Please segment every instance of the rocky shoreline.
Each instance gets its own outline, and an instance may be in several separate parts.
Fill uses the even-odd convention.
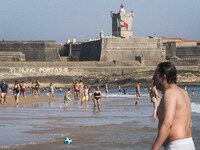
[[[136,81],[141,81],[143,86],[145,87],[152,84],[152,77],[154,72],[152,71],[146,71],[144,72],[136,72],[131,74],[121,75],[112,75],[108,76],[98,75],[87,75],[85,74],[81,76],[82,75],[68,76],[60,76],[62,75],[56,76],[45,76],[23,77],[12,79],[6,79],[9,84],[12,84],[15,80],[22,81],[30,82],[34,81],[38,81],[44,86],[48,86],[50,82],[52,82],[56,85],[60,87],[71,87],[71,86],[75,80],[82,80],[84,83],[92,85],[97,85],[104,86],[105,82],[108,82],[110,86],[115,87],[119,85],[127,87],[128,86],[133,86],[138,82]],[[178,77],[177,81],[178,85],[182,85],[180,86],[186,85],[191,86],[189,85],[196,86],[200,86],[200,72],[183,71],[179,71],[177,77]]]

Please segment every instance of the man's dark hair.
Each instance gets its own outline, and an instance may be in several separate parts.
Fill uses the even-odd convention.
[[[164,62],[160,63],[157,67],[157,69],[161,76],[165,75],[164,74],[166,75],[166,79],[168,83],[176,83],[177,79],[177,71],[175,65],[170,62]]]

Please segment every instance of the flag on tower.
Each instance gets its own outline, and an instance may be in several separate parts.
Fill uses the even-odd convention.
[[[124,21],[120,19],[117,18],[117,27],[121,28],[122,27],[128,29],[128,24]]]

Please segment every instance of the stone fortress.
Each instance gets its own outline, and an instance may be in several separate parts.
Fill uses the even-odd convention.
[[[74,38],[71,42],[70,40],[63,46],[59,43],[55,41],[0,41],[0,58],[1,62],[0,67],[0,78],[10,78],[58,76],[64,77],[65,76],[81,77],[88,76],[105,76],[133,74],[135,72],[150,71],[154,70],[156,65],[160,62],[165,61],[172,61],[180,70],[195,71],[200,72],[200,41],[185,40],[180,38],[154,37],[135,37],[133,33],[133,19],[134,15],[133,11],[126,13],[122,4],[118,13],[111,12],[112,24],[112,36],[105,36],[101,30],[99,39],[94,39],[82,42],[78,42]]]
[[[133,12],[126,13],[122,4],[120,7],[120,12],[116,13],[111,12],[112,22],[112,37],[107,36],[107,38],[102,31],[100,34],[100,38],[95,40],[96,39],[87,41],[89,42],[77,43],[73,41],[65,44],[65,50],[67,55],[81,61],[98,61],[103,62],[101,61],[113,62],[117,63],[118,62],[138,62],[142,65],[155,65],[162,61],[173,61],[176,65],[183,66],[187,65],[188,66],[198,66],[200,57],[200,41],[185,40],[180,38],[155,37],[133,37],[133,16],[134,16]]]

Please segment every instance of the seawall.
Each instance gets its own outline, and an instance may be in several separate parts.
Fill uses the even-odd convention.
[[[47,82],[64,83],[69,84],[74,82],[74,80],[79,79],[85,80],[87,82],[91,81],[106,80],[112,82],[123,82],[121,81],[127,82],[137,80],[151,81],[156,66],[147,66],[139,65],[138,63],[134,62],[113,63],[113,62],[66,62],[57,61],[55,62],[1,62],[0,67],[0,79],[5,79],[9,82],[13,82],[15,80],[23,80],[28,82],[38,80],[41,82],[49,83]],[[199,66],[176,66],[179,73],[178,76],[179,82],[200,82],[200,71]]]

